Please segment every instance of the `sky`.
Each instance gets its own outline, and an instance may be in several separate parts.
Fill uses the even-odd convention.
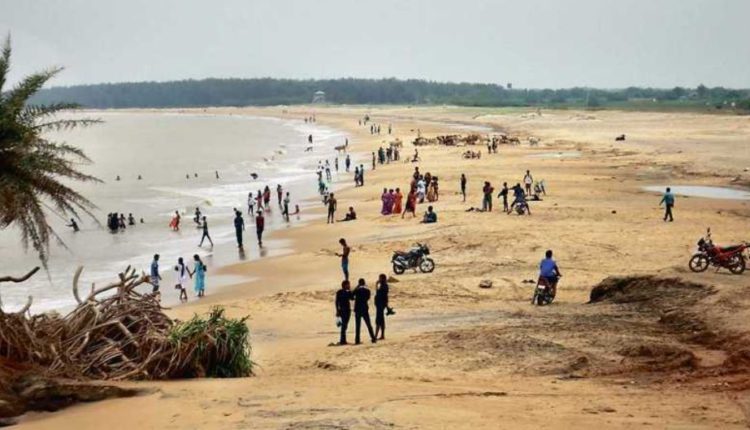
[[[619,88],[630,86],[670,87],[708,85],[750,89],[750,0],[243,0],[0,0],[0,35],[11,33],[13,51],[12,82],[27,73],[53,66],[64,66],[66,70],[52,82],[53,86],[110,82],[161,81],[215,77],[335,78],[344,77],[372,78],[395,77],[457,82],[512,83],[515,88],[562,88],[576,86]]]

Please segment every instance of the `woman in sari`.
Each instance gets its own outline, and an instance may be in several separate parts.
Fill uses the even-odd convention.
[[[399,214],[402,212],[402,205],[403,195],[400,191],[400,188],[396,188],[396,191],[394,195],[394,204],[392,213]]]
[[[381,213],[382,215],[386,215],[390,214],[390,207],[389,200],[390,202],[390,197],[386,188],[384,188],[381,197],[382,205],[381,209]]]

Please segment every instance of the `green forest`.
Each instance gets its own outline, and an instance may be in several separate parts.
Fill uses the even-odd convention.
[[[64,102],[91,108],[170,108],[177,107],[293,105],[311,103],[315,91],[324,91],[326,104],[381,104],[426,105],[444,104],[464,106],[497,107],[511,107],[516,106],[562,108],[570,107],[635,109],[642,110],[701,110],[746,113],[750,112],[750,90],[718,87],[711,88],[701,85],[695,88],[678,87],[665,89],[630,87],[622,89],[597,89],[580,87],[564,89],[519,89],[506,85],[470,83],[449,83],[420,80],[371,79],[292,80],[286,79],[259,78],[255,79],[211,79],[156,82],[112,83],[51,88],[43,90],[32,99],[32,103],[46,104]]]

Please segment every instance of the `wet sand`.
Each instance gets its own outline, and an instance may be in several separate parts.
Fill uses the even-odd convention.
[[[31,414],[21,423],[24,428],[388,428],[569,428],[573,427],[746,428],[750,417],[747,370],[735,353],[746,345],[750,310],[747,275],[735,276],[725,271],[691,274],[686,265],[696,241],[710,225],[717,243],[748,240],[750,202],[677,197],[674,223],[662,223],[658,195],[642,190],[642,186],[666,183],[735,187],[748,182],[750,118],[734,116],[608,112],[543,111],[541,117],[523,110],[454,108],[360,107],[310,108],[218,109],[214,112],[301,118],[314,110],[319,123],[349,132],[353,151],[370,152],[391,139],[385,134],[373,136],[356,122],[366,113],[404,141],[403,159],[413,152],[411,142],[419,130],[423,136],[457,133],[456,124],[487,127],[542,139],[538,148],[501,146],[497,155],[484,154],[480,160],[462,159],[463,148],[420,147],[420,171],[439,175],[441,189],[436,226],[379,215],[382,187],[407,189],[414,164],[397,162],[365,173],[365,186],[337,192],[340,209],[355,206],[359,220],[327,226],[322,219],[273,234],[276,239],[290,240],[297,253],[226,267],[220,273],[254,277],[256,281],[233,286],[169,312],[181,319],[220,303],[233,315],[249,315],[258,376],[243,379],[127,383],[155,389],[150,395],[76,406],[55,414]],[[337,340],[332,300],[341,278],[336,252],[338,238],[345,237],[352,246],[351,277],[366,279],[372,290],[378,273],[390,273],[390,253],[419,241],[429,244],[438,267],[432,275],[405,273],[391,286],[391,302],[398,313],[387,320],[386,340],[374,345],[328,347]],[[712,287],[703,295],[672,293],[658,298],[654,307],[605,303],[587,304],[591,287],[611,275],[652,275],[680,278]],[[481,183],[489,179],[497,191],[503,182],[520,183],[526,169],[546,183],[547,197],[531,204],[532,217],[509,216],[500,212],[487,213],[465,212],[469,206],[481,206]],[[536,278],[538,262],[547,248],[553,248],[563,274],[556,303],[542,308],[529,305],[533,287],[522,281]],[[687,351],[694,359],[669,366],[667,355],[634,367],[627,350],[656,350],[654,345],[669,346],[669,351]],[[469,200],[462,204],[457,183],[462,172],[469,178]],[[579,158],[527,157],[534,153],[580,151]],[[477,287],[484,278],[494,281],[490,290]],[[625,143],[614,143],[614,137],[625,132]]]

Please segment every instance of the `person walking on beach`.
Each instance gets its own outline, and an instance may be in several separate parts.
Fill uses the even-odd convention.
[[[392,213],[397,215],[401,213],[402,211],[402,205],[403,195],[400,190],[400,188],[396,188],[396,191],[394,195],[394,201]]]
[[[387,278],[385,274],[380,274],[376,286],[374,302],[376,308],[375,329],[375,337],[381,340],[384,340],[385,326],[385,312],[388,307],[388,303],[389,287],[387,282]],[[378,338],[378,333],[380,333],[380,337]]]
[[[346,335],[351,315],[351,301],[353,298],[352,293],[350,290],[350,283],[347,279],[341,282],[341,289],[337,291],[335,298],[336,315],[340,329],[340,339],[338,345],[346,345],[347,343]]]
[[[263,198],[262,191],[258,189],[256,198],[257,206],[257,207],[259,211],[264,210],[263,205]]]
[[[402,220],[406,213],[412,213],[413,217],[416,217],[417,193],[413,187],[407,196],[405,208],[402,214]]]
[[[360,173],[359,177],[360,181],[360,186],[364,186],[364,168],[363,164],[360,164]]]
[[[660,203],[660,207],[663,203],[665,206],[665,213],[663,218],[665,222],[669,219],[669,222],[673,222],[672,208],[674,207],[675,197],[671,191],[671,187],[667,187],[665,192]]]
[[[197,296],[201,298],[205,296],[205,277],[206,267],[200,258],[196,253],[193,258],[194,260],[194,268],[192,272],[190,272],[190,277],[195,277],[194,290]]]
[[[252,192],[249,192],[248,197],[247,203],[248,207],[248,215],[252,217],[254,214],[254,210],[255,200]]]
[[[350,156],[351,155],[347,154],[345,160],[345,168],[346,172],[348,172],[350,171],[350,167],[351,163]]]
[[[282,207],[283,189],[281,185],[282,184],[277,184],[277,188],[276,189],[277,193],[277,197],[279,208],[283,208]]]
[[[349,281],[349,260],[350,248],[343,237],[338,241],[342,247],[342,254],[336,253],[336,257],[337,256],[341,258],[341,265],[342,271],[344,275],[345,280]]]
[[[259,247],[263,245],[262,241],[262,237],[264,229],[265,220],[262,211],[259,210],[257,213],[256,219],[256,231]]]
[[[339,160],[338,155],[335,159],[334,166],[335,166],[335,170],[338,174],[339,168]]]
[[[526,195],[530,196],[531,194],[531,190],[533,182],[533,178],[528,169],[523,179],[523,180],[525,187],[525,191]]]
[[[266,211],[270,211],[271,209],[270,204],[271,196],[271,192],[269,186],[265,186],[263,193],[263,197],[264,205]]]
[[[489,181],[485,181],[483,189],[483,203],[482,207],[483,211],[492,212],[492,194],[494,190]]]
[[[372,170],[375,170],[376,168],[376,154],[373,150],[372,155]]]
[[[360,335],[362,319],[364,321],[371,339],[372,343],[376,343],[377,340],[371,324],[369,313],[369,307],[368,303],[371,296],[371,292],[367,287],[364,279],[360,278],[357,286],[352,293],[354,300],[355,326],[355,344],[361,344]]]
[[[460,183],[461,193],[463,197],[463,202],[467,201],[466,200],[466,191],[467,179],[464,173],[461,174]]]
[[[245,229],[245,225],[244,220],[240,211],[239,210],[235,210],[234,226],[235,228],[236,237],[238,248],[243,248],[243,232]]]
[[[175,214],[170,223],[170,227],[175,231],[179,231],[179,229],[181,217],[178,211],[175,211]]]
[[[199,245],[199,247],[201,247],[205,238],[206,240],[207,238],[213,248],[213,244],[214,245],[208,231],[207,217],[203,215],[202,222],[203,220],[202,227],[202,236]]]
[[[178,289],[180,292],[179,298],[180,302],[187,302],[188,299],[185,287],[188,284],[190,275],[189,270],[185,265],[182,257],[179,257],[177,265],[175,266],[176,276],[176,282],[175,289]]]
[[[507,184],[507,182],[503,182],[503,187],[499,194],[498,193],[498,198],[502,197],[503,201],[503,211],[507,213],[508,211],[509,213],[508,200],[508,196],[509,190]]]
[[[159,254],[155,254],[152,261],[150,268],[150,282],[153,288],[151,293],[155,295],[160,295],[159,288],[160,282],[162,278],[161,277],[159,271],[159,258],[160,258]]]
[[[328,197],[327,203],[328,207],[327,224],[330,224],[335,223],[335,212],[337,208],[337,201],[334,196],[334,193],[331,193]]]

